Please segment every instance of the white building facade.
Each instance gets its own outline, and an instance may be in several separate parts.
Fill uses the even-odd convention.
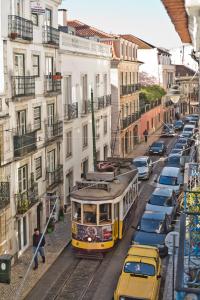
[[[61,32],[60,41],[60,49],[61,71],[63,77],[62,81],[63,85],[62,90],[64,127],[63,132],[64,193],[64,205],[69,206],[69,195],[75,182],[80,180],[85,176],[87,172],[94,170],[93,157],[93,142],[92,125],[91,102],[91,91],[93,91],[93,96],[95,120],[96,152],[97,161],[105,160],[110,155],[111,139],[111,95],[110,72],[111,50],[110,46],[98,42]],[[62,16],[65,12],[60,9],[60,20],[64,20]]]
[[[62,83],[60,72],[58,19],[57,10],[60,0],[48,0],[40,1],[41,11],[38,15],[31,5],[31,0],[10,0],[1,2],[0,15],[0,96],[1,100],[0,111],[1,147],[1,184],[0,197],[4,199],[0,212],[0,253],[8,253],[18,256],[31,244],[33,231],[36,226],[43,229],[56,198],[60,198],[56,209],[55,218],[57,218],[59,209],[63,196],[63,171],[62,163],[63,154],[62,147],[63,128],[61,87]]]

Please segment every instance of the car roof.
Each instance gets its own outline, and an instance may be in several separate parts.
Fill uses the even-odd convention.
[[[190,124],[188,124],[184,126],[183,130],[186,128],[194,128],[194,125]]]
[[[148,156],[139,156],[135,158],[134,157],[133,161],[137,161],[146,160],[150,157]]]
[[[168,155],[168,159],[170,157],[175,157],[180,158],[182,155],[179,153],[171,153]]]
[[[135,240],[133,241],[138,242],[149,245],[160,244],[164,244],[165,242],[166,234],[150,233],[142,231],[136,231],[136,233],[134,235],[132,240]]]
[[[176,176],[180,173],[180,169],[176,167],[164,167],[162,171],[161,170],[161,175],[166,176],[172,176],[170,177]]]
[[[154,211],[146,210],[143,215],[142,218],[143,219],[158,220],[164,220],[166,215],[166,213],[164,212],[158,211]]]
[[[162,144],[166,143],[162,140],[157,140],[159,141],[154,141],[152,144],[152,145],[158,143],[164,143]]]
[[[171,206],[164,206],[154,205],[147,203],[146,206],[146,211],[151,210],[151,211],[160,212],[165,212],[167,214],[172,214],[173,210],[173,207]]]
[[[169,197],[172,195],[173,191],[172,189],[166,188],[158,188],[160,187],[156,188],[153,192],[152,195],[157,195]]]

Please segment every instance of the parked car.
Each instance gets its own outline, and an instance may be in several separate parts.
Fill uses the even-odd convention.
[[[189,132],[182,132],[179,137],[182,138],[187,138],[188,139],[188,143],[190,147],[192,145],[194,140],[193,135],[193,133]]]
[[[174,124],[174,130],[178,130],[176,131],[182,130],[184,126],[184,122],[181,120],[176,120]]]
[[[167,149],[164,141],[157,141],[153,143],[152,144],[149,148],[149,154],[153,154],[164,155]]]
[[[164,212],[157,211],[159,212],[151,211],[145,211],[143,215],[137,228],[137,230],[143,231],[151,233],[168,233],[171,229],[171,221],[168,215]]]
[[[170,152],[170,154],[178,154],[183,155],[184,154],[182,150],[178,149],[172,149]]]
[[[197,114],[194,114],[190,115],[190,118],[193,120],[198,122],[199,120],[199,115]]]
[[[157,248],[143,245],[132,245],[129,250],[125,260],[121,274],[118,281],[117,287],[114,294],[114,300],[137,299],[159,300],[159,293],[161,281],[161,260],[159,256],[159,252]]]
[[[188,124],[184,126],[182,134],[187,133],[189,133],[193,136],[195,133],[195,125]]]
[[[179,136],[177,140],[177,143],[180,143],[186,146],[187,148],[189,145],[189,139],[185,137],[181,137]]]
[[[176,208],[173,206],[166,206],[154,205],[147,203],[146,207],[146,211],[161,212],[167,214],[169,217],[170,223],[171,225],[175,217],[176,213]]]
[[[152,174],[153,167],[151,159],[147,156],[139,156],[141,157],[136,157],[133,161],[133,165],[137,168],[138,172],[138,178],[141,179],[149,179],[151,172]]]
[[[189,148],[185,145],[181,143],[176,143],[173,147],[173,149],[178,149],[183,152],[181,153],[184,155],[186,155],[190,149],[187,149]]]
[[[183,183],[183,176],[181,173],[181,169],[176,167],[164,167],[160,175],[156,181],[157,183],[157,187],[164,188],[168,188],[172,189],[176,192],[177,196],[181,192]]]
[[[178,205],[178,200],[176,194],[173,189],[167,188],[156,188],[153,192],[148,202],[149,204],[161,206],[175,206],[177,210],[179,203]]]
[[[176,167],[182,169],[180,170],[184,170],[184,158],[181,153],[178,153],[174,154],[170,154],[167,159],[166,162],[166,166],[171,167]]]
[[[168,253],[168,249],[165,243],[166,234],[150,233],[142,231],[136,231],[132,238],[132,245],[144,245],[153,246],[157,248],[158,248],[160,257],[165,257]]]
[[[173,124],[165,124],[163,127],[161,134],[161,137],[166,137],[175,136],[175,133]]]

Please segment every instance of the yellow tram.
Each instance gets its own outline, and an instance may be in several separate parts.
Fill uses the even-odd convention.
[[[136,207],[138,195],[138,178],[137,171],[130,166],[125,168],[119,167],[117,177],[114,172],[105,173],[95,172],[90,174],[90,181],[85,181],[77,183],[76,190],[71,193],[72,213],[72,245],[74,249],[79,250],[79,252],[85,251],[90,252],[105,252],[112,248],[117,240],[122,238],[125,231],[130,223],[131,211]]]

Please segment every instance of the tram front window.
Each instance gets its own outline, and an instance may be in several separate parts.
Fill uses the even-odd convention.
[[[84,203],[83,208],[84,224],[94,224],[96,225],[97,223],[96,218],[97,210],[97,206],[92,204],[85,204]]]
[[[100,207],[100,211],[99,222],[100,224],[105,223],[110,223],[112,220],[111,214],[111,210],[112,208],[111,203],[106,203],[108,204],[101,204]]]
[[[77,222],[81,222],[81,204],[77,202],[73,202],[73,220]]]

